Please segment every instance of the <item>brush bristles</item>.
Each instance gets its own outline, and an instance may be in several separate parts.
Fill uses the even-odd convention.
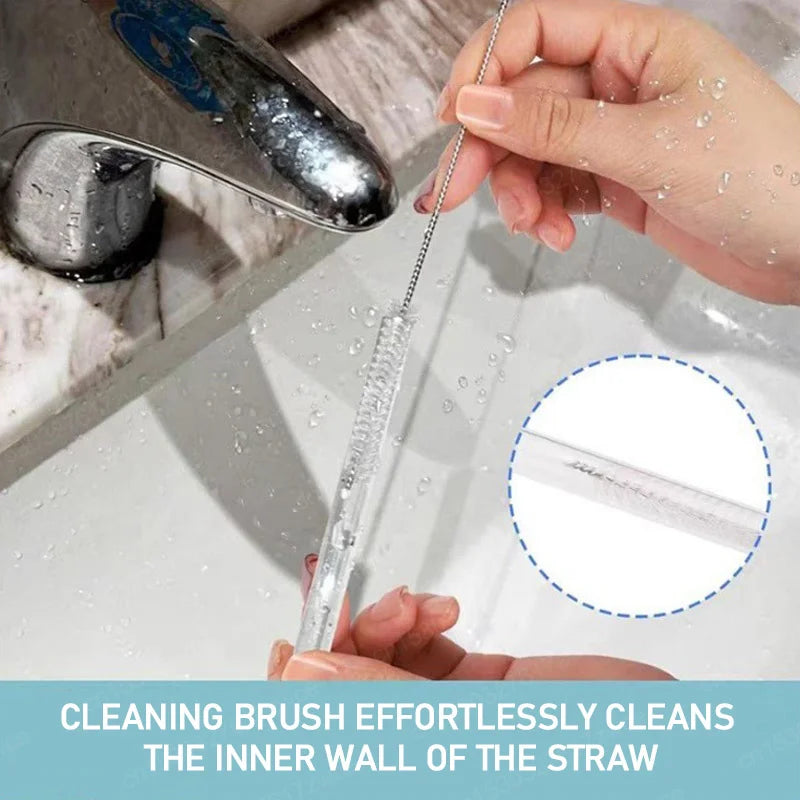
[[[394,404],[399,388],[409,349],[414,320],[402,313],[391,313],[382,319],[377,339],[356,416],[343,475],[346,488],[351,488],[354,483],[372,477],[377,471]]]

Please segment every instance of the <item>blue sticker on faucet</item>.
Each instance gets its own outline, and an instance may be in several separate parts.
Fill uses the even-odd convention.
[[[118,37],[145,66],[168,83],[195,109],[210,113],[219,112],[223,109],[212,88],[197,68],[192,57],[192,41],[200,30],[231,39],[222,21],[192,0],[115,0],[109,21]]]

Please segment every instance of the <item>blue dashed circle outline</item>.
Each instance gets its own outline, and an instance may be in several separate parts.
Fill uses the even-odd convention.
[[[528,560],[542,577],[556,590],[577,605],[605,616],[623,619],[657,619],[677,615],[697,607],[713,598],[726,588],[741,574],[760,546],[772,511],[773,487],[773,473],[768,449],[763,435],[754,417],[745,404],[730,387],[702,368],[680,359],[668,356],[643,353],[628,353],[593,361],[564,377],[551,387],[533,407],[523,423],[514,443],[510,458],[507,479],[508,506],[513,527],[519,542]],[[603,364],[633,359],[645,359],[672,363],[692,370],[721,387],[739,406],[753,427],[760,443],[766,466],[767,488],[767,499],[760,531],[756,536],[753,546],[742,563],[728,580],[703,598],[685,606],[666,612],[651,614],[636,614],[616,612],[583,601],[563,588],[540,566],[526,544],[515,516],[512,484],[514,464],[523,433],[531,418],[556,390],[572,378]]]

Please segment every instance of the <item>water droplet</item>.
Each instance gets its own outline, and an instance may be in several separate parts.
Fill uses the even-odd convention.
[[[42,555],[42,559],[48,561],[53,560],[55,553],[55,544],[50,544],[46,549],[45,553]]]
[[[602,199],[602,204],[603,208],[608,209],[612,208],[613,206],[613,199],[605,196]]]
[[[401,435],[395,435],[392,440],[392,447],[398,448],[402,445],[404,441],[404,437]]]
[[[315,109],[313,113],[314,117],[318,119],[321,119],[323,115],[321,111],[319,109]]]
[[[672,129],[668,127],[660,127],[656,132],[654,137],[658,140],[662,140],[668,136],[672,133]]]
[[[792,186],[800,186],[800,172],[793,172],[790,178],[790,182]]]
[[[720,247],[724,249],[728,246],[730,239],[729,235],[727,233],[722,235],[722,237],[720,241]]]
[[[487,389],[480,389],[478,393],[477,402],[480,404],[485,404],[487,401]]]
[[[308,421],[308,426],[313,429],[319,427],[320,424],[325,415],[321,410],[316,409],[311,412]]]
[[[577,162],[577,166],[581,169],[586,169],[589,165],[589,161],[588,159],[584,157],[580,157]]]
[[[597,104],[597,112],[600,117],[606,117],[606,105],[605,101],[601,99]]]
[[[467,388],[468,384],[468,379],[464,376],[460,376],[458,379],[458,386],[463,389]]]
[[[21,561],[24,557],[22,552],[17,550],[14,550],[12,554],[14,559],[17,561]]]
[[[743,210],[740,216],[742,220],[746,221],[749,220],[752,216],[752,210],[750,209],[743,209]]]
[[[656,196],[660,202],[668,197],[671,186],[667,184],[663,184],[659,189]]]
[[[417,486],[417,493],[421,496],[426,494],[429,490],[432,482],[430,477],[423,477],[419,482]]]
[[[698,89],[700,93],[705,93],[707,89],[707,85],[705,79],[701,77],[701,78],[698,79],[697,83]]]
[[[669,140],[665,146],[666,151],[670,151],[675,149],[680,145],[680,140],[678,137],[674,137]]]
[[[371,306],[364,310],[363,315],[363,324],[368,328],[373,328],[377,324],[379,315],[377,307]]]
[[[246,452],[246,448],[247,436],[245,432],[238,430],[234,432],[234,450],[238,455],[242,455]]]
[[[488,362],[489,366],[493,367],[497,365],[499,358],[497,354],[495,353],[490,353],[488,358]]]
[[[708,111],[704,111],[697,117],[696,122],[696,126],[702,129],[707,127],[711,124],[713,117],[712,112]]]
[[[723,77],[718,77],[711,83],[710,93],[713,99],[719,101],[725,94],[727,87],[727,80]]]
[[[712,136],[706,141],[705,146],[705,150],[710,150],[714,148],[716,144],[716,136]]]
[[[349,314],[353,319],[357,319],[358,317],[358,310],[356,306],[352,304],[349,308]]]
[[[499,333],[497,336],[497,340],[503,347],[505,353],[509,354],[513,353],[516,347],[516,342],[514,338],[509,334]]]
[[[495,288],[491,285],[486,285],[484,288],[484,292],[487,296],[491,298],[494,294],[495,292]]]
[[[726,171],[722,173],[720,177],[717,189],[719,196],[725,193],[729,187],[732,176],[732,174]]]
[[[236,395],[241,395],[241,391],[242,393],[241,387],[237,385],[232,385],[231,388],[232,393]]]
[[[309,359],[307,363],[309,367],[314,367],[318,366],[321,361],[321,357],[317,354],[313,354]]]
[[[776,248],[771,248],[768,255],[767,260],[767,265],[773,265],[777,263],[778,257],[778,253]]]
[[[351,356],[355,356],[362,352],[364,345],[364,338],[358,337],[352,341],[349,347],[349,352]]]
[[[782,177],[784,174],[784,168],[781,164],[778,164],[774,165],[773,170],[774,174],[778,177]]]
[[[443,401],[442,405],[442,409],[444,413],[448,414],[452,412],[455,408],[455,404],[453,400],[448,398]]]

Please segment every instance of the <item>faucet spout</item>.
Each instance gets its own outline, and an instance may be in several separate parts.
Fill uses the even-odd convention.
[[[346,234],[369,230],[393,214],[398,198],[389,168],[364,132],[271,45],[240,29],[208,0],[28,0],[0,5],[0,221],[7,244],[27,261],[62,276],[89,282],[127,277],[152,258],[158,246],[161,209],[153,187],[158,162],[171,162],[202,173],[311,224]]]

